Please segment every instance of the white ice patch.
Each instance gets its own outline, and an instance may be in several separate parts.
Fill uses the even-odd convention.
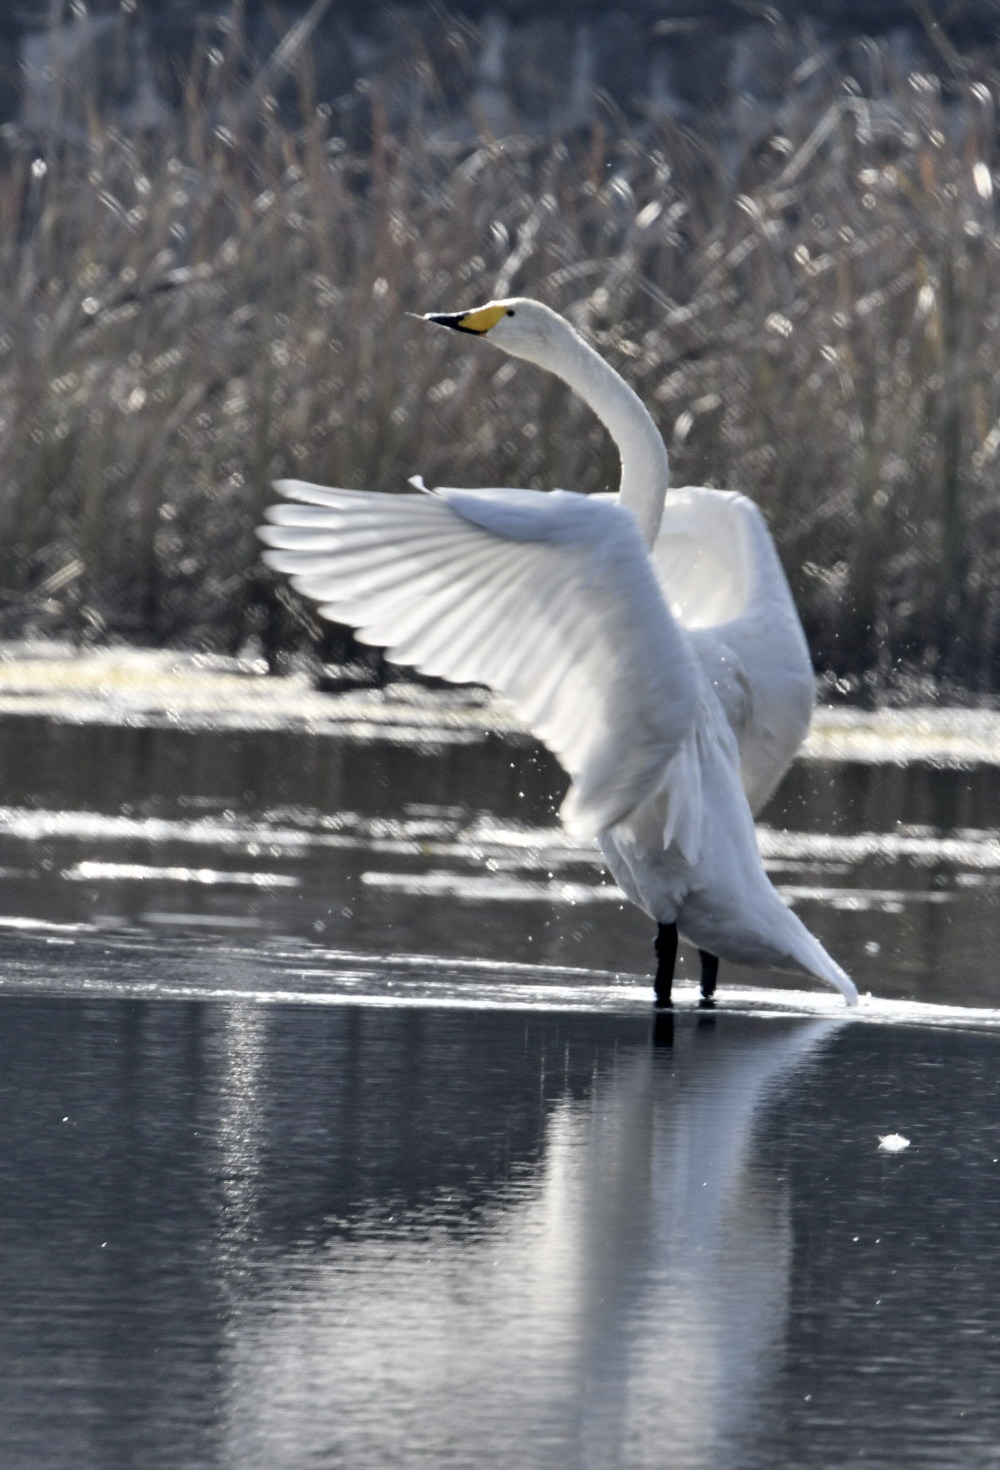
[[[910,1140],[898,1132],[885,1135],[880,1135],[878,1141],[879,1150],[888,1153],[899,1153],[910,1147]]]

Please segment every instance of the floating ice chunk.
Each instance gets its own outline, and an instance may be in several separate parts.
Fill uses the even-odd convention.
[[[879,1150],[892,1153],[901,1152],[910,1146],[910,1140],[899,1133],[891,1133],[886,1135],[879,1135]]]

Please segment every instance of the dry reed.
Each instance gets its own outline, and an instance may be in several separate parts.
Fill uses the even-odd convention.
[[[570,315],[646,399],[667,438],[676,480],[741,488],[760,502],[773,526],[827,687],[864,696],[1000,689],[1000,361],[1000,235],[997,228],[997,79],[890,76],[874,99],[847,78],[827,78],[742,138],[729,122],[724,147],[662,123],[634,136],[609,107],[605,124],[571,140],[475,137],[416,110],[407,129],[390,129],[375,94],[366,138],[348,144],[301,79],[295,121],[223,58],[191,70],[173,131],[136,140],[91,108],[86,139],[9,146],[0,168],[3,218],[20,222],[0,238],[0,637],[30,633],[221,649],[301,647],[317,637],[312,617],[259,564],[253,531],[275,474],[396,490],[418,469],[432,482],[613,488],[617,461],[601,430],[555,381],[406,317],[405,312],[464,307],[500,293],[534,294]]]

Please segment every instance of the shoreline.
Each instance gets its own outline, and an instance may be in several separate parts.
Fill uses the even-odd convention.
[[[481,739],[487,734],[528,735],[508,703],[476,688],[438,690],[404,683],[332,694],[318,691],[307,671],[268,676],[263,660],[127,647],[78,651],[66,644],[40,643],[0,643],[0,717],[33,717],[65,722],[199,730],[297,730],[317,735],[434,743]],[[1000,765],[1000,711],[929,706],[871,711],[819,705],[801,758],[891,764],[919,762],[942,766]]]

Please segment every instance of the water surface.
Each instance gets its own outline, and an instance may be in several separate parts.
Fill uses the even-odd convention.
[[[379,735],[111,726],[21,718],[0,722],[0,1012],[0,1464],[15,1470],[470,1467],[718,1470],[995,1465],[1000,1437],[1000,1306],[991,1285],[1000,1264],[1000,990],[997,977],[998,772],[809,762],[797,767],[764,819],[761,843],[776,882],[872,999],[852,1018],[833,993],[779,990],[777,977],[723,971],[722,1007],[700,1014],[686,986],[672,1021],[649,1015],[649,926],[608,884],[588,848],[567,842],[554,822],[562,782],[550,761],[524,740],[451,731],[429,744]],[[898,1155],[878,1146],[893,1131],[911,1140]]]
[[[669,1036],[640,1015],[67,999],[7,998],[0,1073],[0,1244],[0,1458],[6,1467],[408,1465],[765,1467],[843,1464],[957,1466],[994,1464],[999,1435],[1000,1307],[990,1285],[999,1268],[1000,1153],[997,1036],[922,1028],[878,1028],[813,1019],[680,1012]],[[902,1155],[880,1152],[878,1135],[901,1129],[912,1141]]]
[[[0,809],[0,918],[155,930],[281,936],[365,954],[430,956],[594,969],[643,978],[650,972],[652,925],[623,901],[601,867],[595,847],[566,839],[554,816],[565,781],[547,754],[524,739],[449,731],[419,745],[375,734],[365,739],[289,730],[246,731],[77,725],[24,718],[0,722],[0,767],[5,773],[5,803]],[[795,767],[761,821],[761,845],[773,880],[865,992],[986,1007],[1000,1003],[993,958],[1000,948],[1000,768],[961,769],[807,761]]]

